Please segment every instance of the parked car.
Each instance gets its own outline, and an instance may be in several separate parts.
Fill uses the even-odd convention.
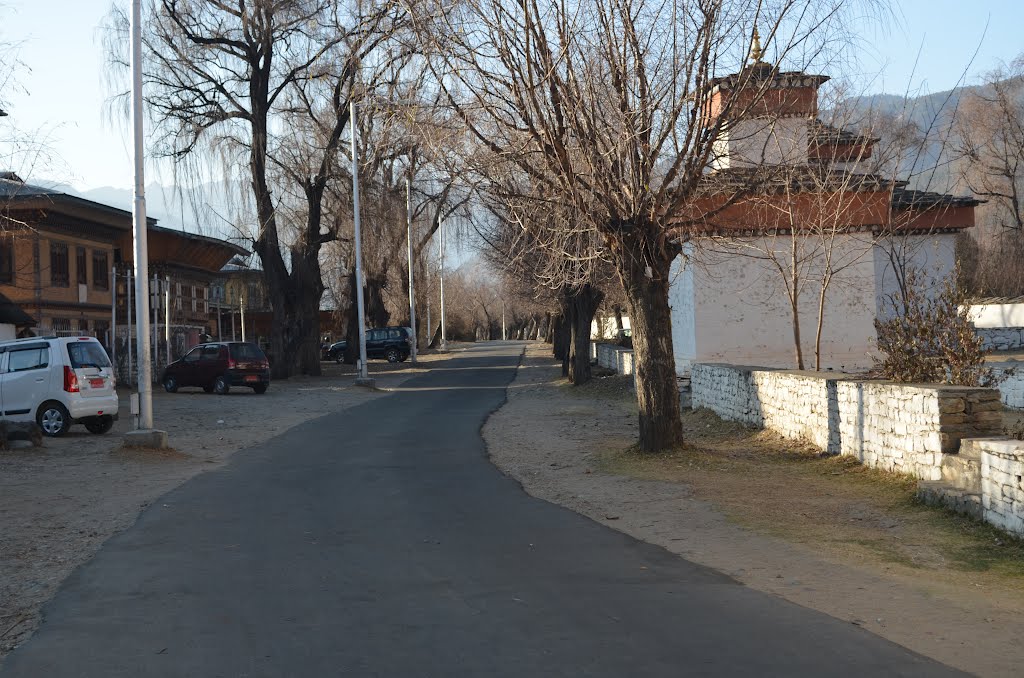
[[[367,359],[385,359],[392,363],[405,361],[412,351],[413,333],[412,328],[404,327],[387,327],[370,329],[366,331],[366,343]],[[334,343],[327,350],[328,359],[332,359],[339,363],[343,362],[348,340],[343,340]]]
[[[269,359],[256,344],[245,342],[213,342],[196,346],[180,359],[167,366],[161,380],[166,391],[173,394],[181,387],[200,387],[208,393],[227,394],[233,386],[250,387],[257,394],[265,393],[270,383]]]
[[[366,350],[368,359],[385,359],[392,363],[405,361],[411,352],[414,339],[413,330],[407,327],[387,327],[367,330],[366,337]]]
[[[344,359],[344,355],[347,348],[347,339],[330,344],[325,352],[325,360],[333,360],[340,364]]]
[[[91,433],[100,434],[109,432],[118,416],[118,400],[114,373],[106,352],[94,337],[43,337],[0,342],[0,397],[4,418],[13,421],[35,421],[46,436],[63,436],[73,424],[83,424]]]

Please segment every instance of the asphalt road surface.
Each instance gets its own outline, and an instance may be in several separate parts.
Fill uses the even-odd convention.
[[[942,676],[959,674],[844,622],[739,585],[734,580],[528,495],[489,463],[479,430],[486,417],[503,402],[523,346],[510,342],[472,348],[405,384],[400,392],[300,426],[236,456],[230,466],[198,476],[153,504],[132,528],[108,541],[95,558],[71,576],[48,607],[38,634],[8,657],[0,672],[3,677],[286,676],[482,676]]]

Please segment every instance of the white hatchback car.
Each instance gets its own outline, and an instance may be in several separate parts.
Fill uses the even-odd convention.
[[[74,424],[83,423],[90,432],[100,434],[108,432],[117,418],[119,405],[114,374],[106,352],[94,337],[39,337],[0,342],[0,406],[3,418],[15,421],[36,421],[46,436],[62,436]]]

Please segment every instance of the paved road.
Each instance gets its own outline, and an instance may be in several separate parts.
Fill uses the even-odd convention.
[[[47,609],[40,632],[8,658],[0,674],[7,677],[286,676],[487,676],[941,676],[955,673],[851,625],[749,589],[728,578],[528,495],[489,463],[478,431],[487,414],[502,404],[522,346],[509,343],[476,348],[407,383],[404,391],[298,427],[236,457],[229,467],[197,477],[154,504],[130,530],[110,540],[90,563],[76,571]]]

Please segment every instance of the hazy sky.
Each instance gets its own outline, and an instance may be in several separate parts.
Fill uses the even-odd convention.
[[[11,118],[0,118],[0,126],[15,124],[21,129],[42,130],[67,167],[61,178],[83,190],[105,186],[131,188],[132,168],[127,146],[129,139],[124,127],[104,121],[103,61],[98,29],[110,6],[110,0],[0,0],[0,41],[20,43],[18,55],[29,69],[19,79],[28,93],[5,92]],[[859,77],[868,83],[870,92],[939,91],[953,87],[973,58],[968,83],[976,82],[979,75],[1023,51],[1024,0],[895,0],[899,20],[883,29],[873,29],[861,36],[865,44]],[[147,180],[160,178],[151,172]]]

